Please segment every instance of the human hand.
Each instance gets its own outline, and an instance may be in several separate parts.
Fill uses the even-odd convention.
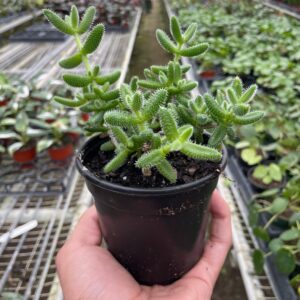
[[[151,287],[139,285],[129,273],[114,258],[109,251],[99,246],[102,240],[101,229],[99,225],[97,212],[95,207],[88,209],[81,219],[71,236],[59,252],[56,260],[57,268],[65,300],[147,300],[207,300],[211,298],[213,288],[223,265],[231,245],[231,224],[230,211],[227,204],[221,196],[218,191],[214,191],[212,198],[210,211],[212,215],[212,220],[210,237],[205,247],[204,252],[202,257],[195,267],[179,280],[172,284],[167,286],[155,286]]]

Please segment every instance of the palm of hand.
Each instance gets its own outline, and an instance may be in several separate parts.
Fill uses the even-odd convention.
[[[231,244],[230,213],[228,208],[224,200],[219,195],[215,193],[212,199],[211,211],[213,216],[212,226],[210,239],[207,244],[203,256],[196,266],[181,279],[169,286],[155,286],[151,287],[139,285],[134,279],[114,258],[106,249],[99,247],[101,240],[101,232],[98,223],[98,218],[96,210],[94,207],[88,210],[83,217],[71,237],[60,251],[57,260],[57,266],[65,300],[107,300],[142,300],[147,299],[156,300],[185,300],[210,299],[213,287],[226,257],[228,251]]]

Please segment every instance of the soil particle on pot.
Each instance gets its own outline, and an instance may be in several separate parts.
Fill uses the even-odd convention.
[[[144,176],[141,170],[135,166],[136,157],[132,157],[126,164],[113,173],[107,174],[103,173],[103,168],[114,156],[114,152],[103,152],[99,151],[97,156],[89,157],[84,161],[84,165],[95,175],[101,179],[117,184],[125,186],[147,188],[158,188],[184,184],[189,183],[202,178],[212,173],[218,176],[220,172],[218,163],[210,161],[200,161],[187,157],[179,152],[172,152],[167,158],[172,165],[178,172],[178,179],[176,184],[171,184],[154,168],[151,169],[151,176]]]

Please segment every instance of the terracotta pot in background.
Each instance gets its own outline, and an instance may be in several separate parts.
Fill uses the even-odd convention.
[[[87,122],[88,121],[90,117],[88,113],[82,113],[81,117],[83,121]]]
[[[6,106],[8,102],[8,100],[1,100],[0,103],[0,107]]]
[[[75,143],[77,143],[80,137],[80,134],[77,132],[70,132],[67,134],[70,138],[72,142],[73,141]]]
[[[33,161],[36,157],[36,146],[34,145],[29,145],[31,146],[24,147],[17,151],[13,154],[13,158],[16,162],[21,163],[28,163]]]
[[[208,79],[206,80],[214,79],[216,75],[216,71],[214,70],[208,70],[201,72],[200,75],[203,79]]]
[[[55,161],[61,161],[65,160],[73,155],[74,151],[74,148],[72,144],[69,144],[61,146],[58,147],[54,146],[48,149],[48,153],[51,159]]]

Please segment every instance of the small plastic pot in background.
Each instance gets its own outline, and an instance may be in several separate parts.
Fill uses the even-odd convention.
[[[201,179],[187,184],[162,188],[144,188],[126,187],[103,180],[97,177],[85,167],[85,163],[97,155],[103,140],[97,136],[87,141],[83,146],[76,160],[77,169],[85,179],[88,188],[94,198],[99,217],[103,235],[109,250],[114,256],[134,277],[139,283],[148,285],[161,284],[169,284],[180,278],[192,268],[199,260],[203,252],[209,214],[209,205],[212,193],[217,185],[219,174],[213,173]],[[223,158],[219,168],[220,171],[224,170],[227,159],[227,153],[223,148]]]
[[[86,122],[89,121],[90,116],[89,115],[88,113],[82,113],[81,116],[82,120]]]
[[[3,107],[7,105],[8,104],[8,100],[1,100],[0,103],[0,107]]]
[[[49,124],[51,124],[55,122],[57,120],[53,119],[46,119],[45,122]]]
[[[206,80],[213,80],[216,76],[216,71],[214,70],[207,70],[200,73],[201,78],[205,79]]]
[[[14,160],[19,163],[28,163],[33,161],[36,157],[36,146],[34,145],[29,145],[31,146],[27,146],[20,149],[15,152],[14,151],[13,158]]]
[[[72,142],[77,143],[80,137],[80,133],[76,132],[70,132],[67,134],[71,141],[74,141]]]
[[[48,149],[48,153],[50,157],[53,161],[63,161],[67,159],[73,155],[74,153],[74,148],[72,144],[65,144],[67,145],[58,146],[54,146]]]
[[[255,169],[255,167],[253,167],[248,170],[247,175],[248,179],[252,186],[255,191],[259,193],[269,189],[277,188],[282,189],[286,184],[286,176],[283,176],[283,177],[280,183],[275,181],[268,185],[263,183],[264,182],[255,179],[253,175],[253,173]]]

